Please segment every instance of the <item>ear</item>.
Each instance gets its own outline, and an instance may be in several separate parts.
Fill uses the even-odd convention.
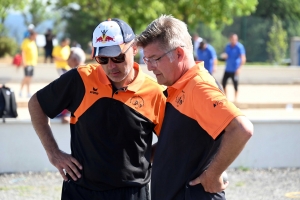
[[[91,58],[93,61],[94,57],[94,48],[92,46],[91,50],[92,49],[91,54]]]
[[[176,52],[177,58],[179,62],[182,61],[185,55],[185,52],[183,48],[185,47],[177,47]]]
[[[138,52],[138,48],[134,43],[132,47],[133,49],[133,55],[135,56]]]

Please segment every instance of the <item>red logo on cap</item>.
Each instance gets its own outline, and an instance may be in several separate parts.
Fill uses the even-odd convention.
[[[101,35],[100,37],[96,39],[96,43],[99,42],[103,42],[103,39]]]
[[[111,41],[115,42],[114,39],[114,37],[111,37],[107,35],[106,34],[108,30],[102,30],[104,31],[100,31],[102,32],[102,36],[101,36],[96,39],[96,43],[99,42],[105,43],[106,42]]]

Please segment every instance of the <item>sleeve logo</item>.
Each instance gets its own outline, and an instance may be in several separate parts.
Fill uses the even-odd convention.
[[[177,96],[175,100],[177,105],[177,107],[183,104],[185,100],[185,93],[182,89],[182,92]]]
[[[222,104],[223,101],[225,101],[224,98],[223,100],[219,100],[214,102],[213,105],[215,107],[221,104]]]

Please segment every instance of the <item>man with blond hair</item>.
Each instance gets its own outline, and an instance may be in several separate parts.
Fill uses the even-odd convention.
[[[163,15],[151,23],[137,38],[137,45],[144,49],[144,60],[149,70],[154,73],[159,83],[168,87],[165,92],[167,99],[164,119],[154,156],[151,183],[151,197],[155,200],[180,200],[184,199],[219,200],[225,199],[225,189],[229,183],[223,181],[222,174],[240,153],[253,133],[253,125],[233,103],[229,102],[215,80],[204,67],[203,62],[196,63],[193,56],[193,47],[190,34],[185,23],[171,16]]]

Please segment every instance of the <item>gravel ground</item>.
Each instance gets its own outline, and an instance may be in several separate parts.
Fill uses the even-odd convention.
[[[254,169],[250,170],[244,169],[231,169],[227,171],[230,184],[226,190],[226,196],[228,200],[281,200],[296,199],[300,199],[300,168],[287,168],[277,169]]]
[[[300,199],[300,168],[265,169],[252,169],[243,168],[239,169],[227,169],[230,184],[226,191],[227,200],[279,200]],[[60,199],[61,187],[62,179],[59,173],[55,172],[51,172],[35,173],[30,172],[26,173],[20,173],[0,174],[0,200],[56,200]]]

